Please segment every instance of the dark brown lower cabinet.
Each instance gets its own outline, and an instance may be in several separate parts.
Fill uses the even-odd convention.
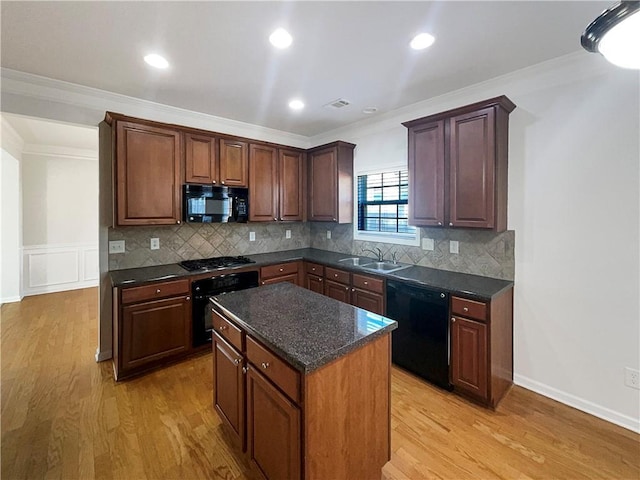
[[[452,317],[451,322],[451,379],[456,388],[461,389],[481,398],[486,398],[487,394],[487,328],[485,324],[479,322],[458,317]]]
[[[246,445],[244,414],[245,390],[243,368],[243,355],[230,345],[216,333],[213,334],[213,342],[214,390],[214,405],[215,409],[227,425],[230,436],[236,445],[243,449]]]
[[[249,364],[247,376],[247,452],[250,459],[267,479],[295,479],[300,478],[301,457],[300,450],[301,431],[300,426],[300,409],[285,396],[253,367]]]
[[[305,287],[310,290],[320,294],[324,294],[324,287],[323,278],[319,276],[307,273],[305,279]]]
[[[324,287],[324,295],[337,300],[341,301],[345,303],[351,303],[351,296],[350,287],[346,285],[330,280],[326,280]]]
[[[367,291],[356,288],[352,288],[351,295],[351,304],[355,306],[380,315],[384,315],[384,295]]]
[[[300,286],[302,278],[300,275],[301,269],[301,262],[297,261],[290,262],[262,267],[260,270],[261,285],[266,285],[275,283],[286,282],[292,283]]]

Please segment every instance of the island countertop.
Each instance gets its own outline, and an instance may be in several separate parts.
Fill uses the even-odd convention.
[[[397,322],[387,318],[324,296],[289,283],[279,283],[271,285],[221,294],[210,299],[215,310],[231,319],[251,335],[302,373],[307,374],[397,328]]]

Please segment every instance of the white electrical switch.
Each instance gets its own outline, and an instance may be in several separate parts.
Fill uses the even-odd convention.
[[[249,241],[255,241],[255,232],[251,231],[250,233],[249,231]]]
[[[423,238],[422,241],[422,248],[423,250],[432,251],[434,250],[434,239],[430,238]]]
[[[327,239],[331,239],[331,232],[332,231],[328,230],[326,232],[326,237]]]
[[[458,254],[459,252],[459,242],[457,241],[451,240],[450,243],[450,253],[454,254]]]
[[[288,239],[292,238],[291,237],[291,230],[286,230],[285,234],[285,238]]]
[[[119,241],[109,241],[109,254],[124,253],[125,253],[125,243],[124,239]]]
[[[152,250],[156,250],[160,248],[159,238],[151,238],[150,241],[150,249]]]

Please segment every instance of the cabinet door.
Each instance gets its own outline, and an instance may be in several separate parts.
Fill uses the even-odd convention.
[[[220,184],[226,186],[237,186],[246,187],[248,183],[248,144],[244,142],[226,139],[220,139],[219,143],[220,147],[219,164],[220,162]]]
[[[245,402],[245,390],[243,369],[243,358],[241,354],[214,332],[213,339],[214,396],[214,407],[230,430],[233,441],[244,451],[246,447],[244,402]]]
[[[214,137],[186,133],[184,137],[185,139],[185,159],[186,183],[216,184],[218,177],[217,155],[216,142]]]
[[[320,294],[324,294],[324,288],[323,281],[322,277],[316,275],[310,274],[306,274],[305,279],[305,287],[310,290]]]
[[[278,218],[278,180],[277,167],[278,162],[276,149],[271,147],[259,145],[251,144],[249,156],[249,190],[250,198],[249,221],[276,221]]]
[[[358,307],[380,315],[384,315],[384,299],[383,295],[362,290],[356,288],[352,288],[351,293],[351,302],[353,305]]]
[[[148,365],[171,356],[177,356],[188,352],[190,345],[191,321],[191,303],[188,295],[129,305],[122,308],[120,358],[122,371],[124,371]]]
[[[309,221],[337,221],[337,152],[335,148],[330,149],[312,153],[309,160]]]
[[[148,126],[131,122],[118,121],[116,128],[116,181],[116,222],[118,226],[133,225],[165,225],[180,223],[181,153],[180,132],[168,129]]]
[[[493,108],[487,108],[471,113],[457,116],[450,119],[450,183],[449,187],[450,207],[450,226],[461,227],[494,228],[495,176],[495,113]]]
[[[287,282],[298,285],[298,273],[294,273],[290,274],[267,279],[262,281],[262,285],[266,285],[278,283]]]
[[[408,147],[409,191],[409,221],[410,225],[431,226],[442,226],[444,221],[445,150],[444,121],[438,121],[431,123],[413,127],[409,129]]]
[[[298,407],[290,401],[250,365],[247,377],[247,451],[251,460],[268,479],[279,479],[296,480],[301,478],[301,442],[300,411]]]
[[[463,390],[483,399],[487,398],[488,393],[487,384],[488,373],[487,368],[488,364],[487,353],[487,326],[482,323],[459,317],[452,317],[451,322],[451,381],[456,389]]]
[[[326,280],[324,288],[324,295],[337,300],[341,301],[345,303],[351,303],[350,287],[330,280]]]
[[[304,166],[303,159],[303,154],[300,152],[285,150],[279,150],[279,157],[278,167],[279,177],[279,220],[284,221],[303,221],[303,198],[304,194],[303,187]]]

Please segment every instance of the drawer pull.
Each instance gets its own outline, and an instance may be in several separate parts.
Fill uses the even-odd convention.
[[[191,300],[190,299],[190,296],[188,296],[184,299],[187,301]]]
[[[261,364],[262,368],[266,370],[270,365],[269,362],[262,362]]]
[[[242,359],[240,358],[236,358],[235,360],[234,358],[234,363],[235,365],[239,365],[242,361]]]
[[[351,291],[354,292],[355,292],[355,288],[352,288]]]
[[[346,288],[344,289],[348,291],[349,289],[349,287],[344,287]]]
[[[219,328],[220,331],[223,331],[227,329],[228,327],[225,325],[221,325]]]
[[[368,285],[368,282],[366,281],[364,281],[364,285]]]
[[[248,368],[245,366],[241,368],[243,369],[242,370],[243,374],[246,374],[248,372]]]
[[[282,272],[285,270],[283,268],[279,268],[279,271]]]
[[[162,293],[161,292],[161,290],[160,289],[156,289],[156,294]]]
[[[318,278],[320,279],[317,281],[322,282],[322,278]]]
[[[315,267],[312,267],[311,270],[314,271],[316,270]]]
[[[337,278],[338,276],[338,274],[333,274],[335,275],[333,276]]]
[[[277,219],[278,218],[274,217],[274,221],[277,221]]]
[[[456,320],[457,319],[453,318],[451,319],[452,323],[455,323]]]
[[[463,311],[466,312],[468,312],[468,307],[463,307]]]

